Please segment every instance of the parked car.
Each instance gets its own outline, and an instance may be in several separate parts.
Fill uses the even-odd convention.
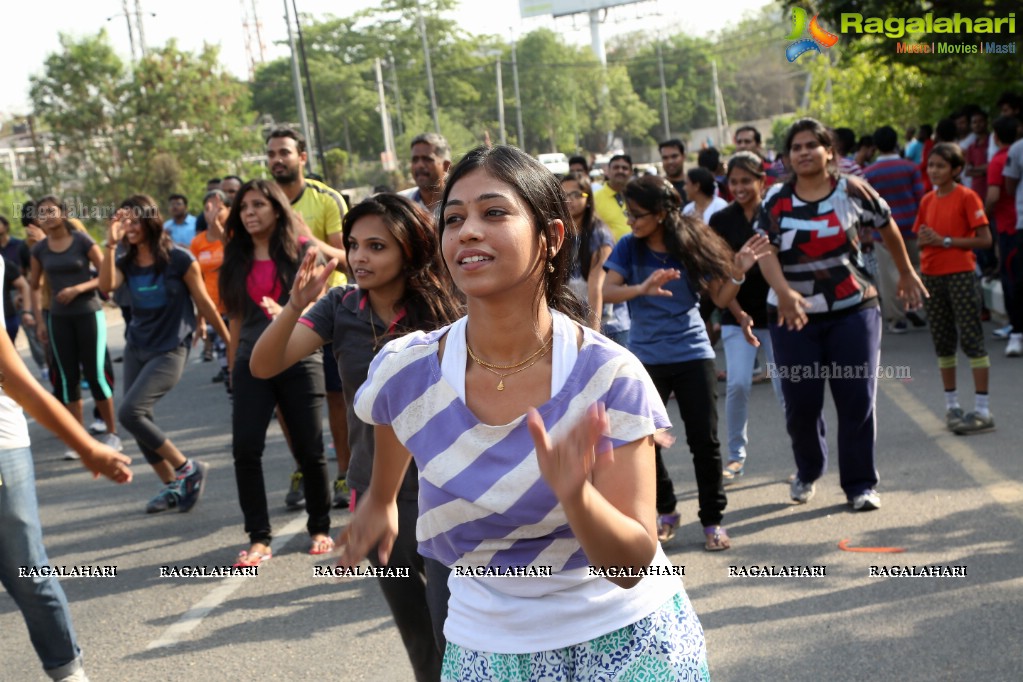
[[[547,153],[538,155],[538,160],[553,173],[557,175],[564,175],[568,173],[570,169],[567,156],[562,153]]]

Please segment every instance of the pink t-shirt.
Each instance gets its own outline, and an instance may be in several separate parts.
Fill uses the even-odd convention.
[[[246,280],[246,288],[249,296],[269,318],[271,317],[261,305],[262,297],[268,297],[276,301],[280,296],[281,292],[280,283],[277,277],[276,264],[271,260],[254,260]]]

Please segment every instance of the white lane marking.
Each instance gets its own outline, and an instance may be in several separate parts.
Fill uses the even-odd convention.
[[[224,579],[204,597],[183,614],[179,620],[167,628],[161,635],[146,646],[146,650],[175,646],[188,636],[210,612],[225,601],[251,578],[241,577],[229,577]],[[281,535],[275,536],[273,544],[281,550],[306,526],[306,516],[303,514],[285,526]]]
[[[921,430],[933,443],[947,454],[979,485],[999,504],[1023,522],[1023,485],[1016,481],[1008,480],[977,453],[968,443],[968,436],[958,436],[947,431],[945,424],[904,386],[893,382],[879,382],[880,388]]]

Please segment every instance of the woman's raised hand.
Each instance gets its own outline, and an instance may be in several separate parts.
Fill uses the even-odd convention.
[[[757,234],[752,237],[735,253],[734,260],[735,267],[739,270],[740,274],[744,274],[748,271],[757,263],[758,259],[770,253],[770,242],[768,238],[761,234]]]
[[[124,236],[125,228],[125,223],[132,219],[131,211],[127,208],[120,208],[115,212],[108,225],[108,236],[107,238],[108,244],[115,244],[120,242]]]
[[[539,412],[531,407],[527,414],[527,425],[535,445],[539,468],[544,479],[559,500],[563,502],[576,496],[587,481],[591,481],[593,472],[599,468],[613,461],[613,447],[606,435],[609,429],[609,422],[603,404],[591,405],[584,417],[556,441],[552,442]]]
[[[672,296],[672,293],[662,287],[670,281],[676,280],[681,278],[681,271],[671,268],[657,269],[642,283],[641,288],[642,295],[659,296]]]
[[[310,304],[319,299],[325,288],[328,279],[338,265],[338,259],[332,259],[324,265],[317,265],[316,260],[319,253],[314,249],[310,249],[306,254],[297,273],[291,290],[289,304],[302,311]]]

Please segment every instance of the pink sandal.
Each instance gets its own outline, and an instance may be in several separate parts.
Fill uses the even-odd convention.
[[[272,557],[272,550],[268,550],[265,554],[257,551],[248,552],[243,550],[238,554],[238,561],[232,567],[255,567],[260,566],[262,562],[269,561]]]

